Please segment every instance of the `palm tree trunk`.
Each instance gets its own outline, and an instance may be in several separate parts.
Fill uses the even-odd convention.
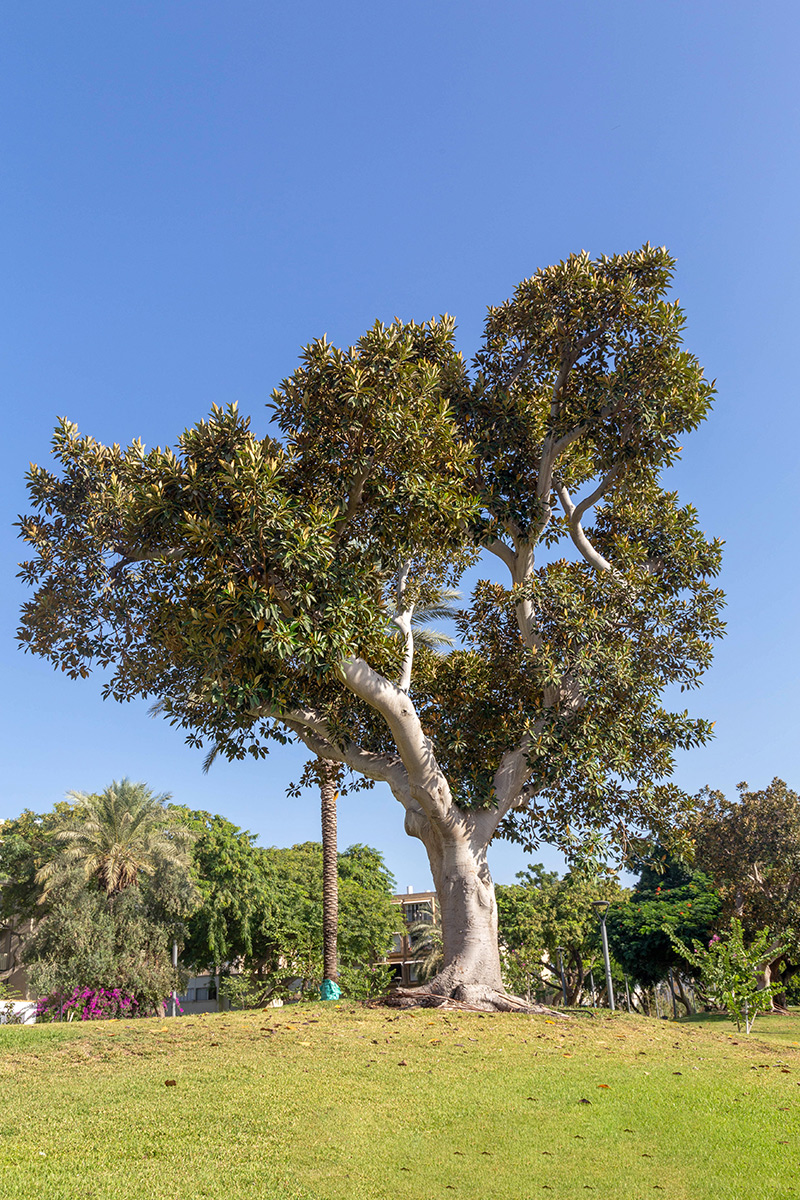
[[[323,974],[325,979],[335,983],[338,978],[338,959],[337,948],[338,926],[338,864],[337,841],[337,805],[338,795],[336,766],[321,759],[319,768],[323,861]]]

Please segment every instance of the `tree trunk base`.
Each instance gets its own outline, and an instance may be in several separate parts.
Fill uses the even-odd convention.
[[[394,1008],[409,1009],[418,1007],[481,1012],[510,1012],[528,1014],[544,1014],[568,1020],[569,1016],[562,1011],[504,993],[486,986],[460,984],[449,994],[424,987],[395,989],[380,999],[377,1003]]]

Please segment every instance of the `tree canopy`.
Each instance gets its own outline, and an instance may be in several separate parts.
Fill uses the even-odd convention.
[[[221,816],[176,806],[173,810],[195,835],[194,868],[202,902],[187,919],[181,960],[199,970],[217,969],[224,964],[234,964],[261,977],[291,976],[316,977],[322,954],[322,845],[312,842],[285,848],[256,846],[256,837]],[[368,846],[354,845],[338,855],[339,901],[338,944],[341,963],[348,968],[363,967],[382,957],[389,948],[398,918],[391,899],[394,880],[378,851]]]
[[[741,922],[746,937],[752,940],[760,930],[767,928],[771,934],[774,952],[770,958],[769,973],[786,984],[800,971],[800,921],[797,916],[800,896],[800,797],[782,779],[774,778],[767,788],[752,791],[745,782],[738,785],[738,797],[729,800],[720,791],[705,789],[692,828],[697,862],[711,875],[721,898],[725,921],[735,918]]]
[[[678,860],[662,851],[651,861],[640,864],[640,876],[626,904],[613,904],[606,915],[609,943],[616,959],[632,979],[643,988],[648,988],[666,978],[669,970],[687,973],[687,963],[675,946],[675,937],[690,945],[694,941],[707,942],[717,923],[721,909],[720,899],[709,875]]]
[[[589,972],[600,962],[601,947],[598,916],[592,905],[599,900],[620,901],[626,896],[615,877],[575,868],[560,878],[557,872],[547,872],[541,864],[535,864],[517,875],[519,882],[513,885],[498,885],[499,932],[504,959],[504,969],[510,983],[524,991],[549,989],[561,992],[558,951],[561,946],[568,1005],[577,1004],[588,987]],[[602,989],[603,981],[599,975],[597,981]]]
[[[21,643],[74,677],[105,671],[104,696],[150,696],[192,744],[236,758],[294,737],[320,757],[343,763],[358,782],[386,781],[405,810],[405,829],[425,843],[442,906],[445,966],[439,990],[501,990],[494,899],[484,850],[497,830],[533,846],[543,839],[569,848],[603,828],[621,848],[643,827],[665,835],[688,805],[669,778],[675,749],[697,745],[710,735],[709,722],[661,706],[664,686],[695,687],[720,633],[719,542],[705,537],[693,508],[662,487],[659,475],[679,457],[682,438],[705,418],[714,392],[693,355],[682,349],[683,311],[668,296],[674,263],[666,251],[646,245],[639,251],[592,260],[585,252],[537,272],[487,315],[484,338],[470,369],[456,349],[453,319],[375,325],[347,350],[318,339],[304,350],[299,368],[272,394],[272,432],[259,438],[236,409],[219,409],[180,436],[177,451],[101,445],[64,419],[53,440],[58,472],[33,465],[28,478],[33,510],[20,524],[33,553],[21,575],[35,591],[22,612]],[[483,578],[458,616],[459,645],[447,654],[414,642],[410,622],[486,552],[508,572],[505,585]]]
[[[192,835],[166,807],[167,796],[157,796],[146,785],[122,779],[98,794],[70,793],[70,799],[40,817],[28,811],[1,824],[0,831],[0,894],[3,918],[13,925],[22,918],[33,918],[34,930],[23,942],[22,955],[33,991],[63,998],[77,989],[113,989],[135,1000],[140,1014],[156,1011],[178,981],[170,960],[169,946],[197,902],[197,894],[191,876]]]

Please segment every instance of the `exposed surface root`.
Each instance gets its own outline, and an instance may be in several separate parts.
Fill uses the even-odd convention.
[[[532,1014],[545,1014],[570,1019],[564,1012],[483,986],[462,984],[455,987],[449,995],[436,992],[424,987],[396,989],[373,1003],[399,1009],[423,1008],[484,1012],[512,1012]]]

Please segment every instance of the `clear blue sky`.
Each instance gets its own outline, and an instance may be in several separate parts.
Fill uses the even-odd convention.
[[[26,504],[22,479],[28,460],[46,462],[54,417],[64,413],[101,441],[168,443],[216,403],[235,401],[264,429],[270,388],[294,369],[300,345],[325,331],[334,342],[350,344],[375,319],[455,314],[466,355],[476,349],[486,306],[504,300],[519,279],[579,248],[606,254],[650,242],[667,245],[678,259],[676,290],[688,312],[687,342],[719,384],[718,406],[704,428],[687,440],[674,485],[700,509],[705,529],[725,538],[729,634],[691,708],[717,721],[715,743],[680,759],[676,778],[684,787],[765,785],[776,773],[798,788],[797,354],[800,77],[796,66],[800,13],[796,3],[692,2],[406,0],[406,4],[177,0],[56,3],[28,0],[2,6],[1,151],[4,280],[0,351],[3,394],[2,545],[3,783],[0,816],[49,807],[69,788],[93,790],[126,773],[188,804],[219,811],[277,845],[319,836],[316,800],[287,801],[284,789],[304,756],[280,751],[264,764],[219,764],[203,777],[200,756],[142,706],[102,704],[97,680],[71,683],[14,647],[13,633],[22,592],[13,577],[20,550],[10,524]],[[402,833],[400,806],[378,791],[341,802],[341,843],[366,840],[382,849],[401,886],[428,884],[424,850]],[[493,846],[494,877],[509,882],[526,861],[520,850]]]

